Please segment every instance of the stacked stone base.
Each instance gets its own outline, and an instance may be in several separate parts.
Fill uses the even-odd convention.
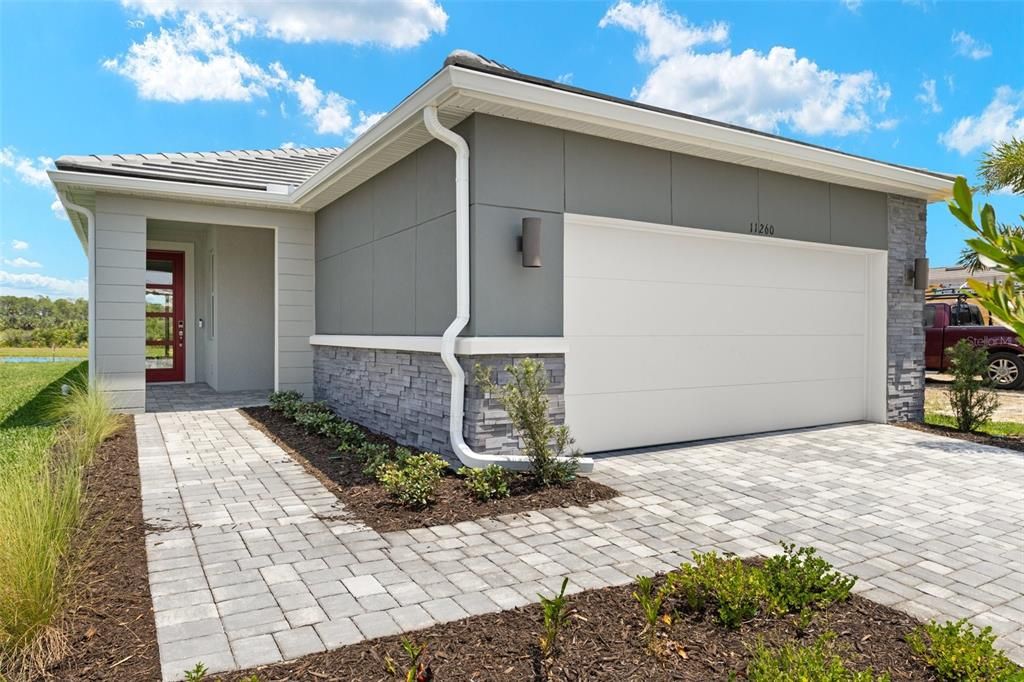
[[[325,401],[338,415],[393,438],[401,444],[450,456],[454,455],[449,440],[450,375],[437,353],[326,346],[314,346],[314,398]],[[473,380],[475,364],[491,368],[497,384],[507,383],[509,377],[503,368],[526,355],[461,356],[460,362],[467,376],[465,396],[464,437],[468,445],[477,452],[493,454],[518,453],[520,445],[503,408],[493,396],[486,396]],[[543,362],[549,377],[549,413],[554,423],[565,423],[565,364],[563,355],[530,355]]]
[[[890,421],[922,421],[924,416],[925,370],[925,334],[923,324],[924,292],[915,289],[907,274],[914,266],[914,260],[925,256],[926,216],[926,203],[922,200],[890,195],[888,199],[888,275],[887,374],[887,416]]]

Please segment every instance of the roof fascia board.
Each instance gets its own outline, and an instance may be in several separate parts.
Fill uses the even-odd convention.
[[[521,108],[549,115],[562,116],[655,137],[667,138],[692,146],[726,150],[755,162],[760,160],[786,164],[816,172],[829,173],[889,186],[895,192],[936,201],[951,195],[953,181],[871,160],[852,157],[838,152],[672,115],[473,70],[452,66],[452,86],[466,94],[507,106]]]
[[[452,94],[451,81],[452,67],[444,67],[407,97],[393,110],[380,121],[359,137],[338,156],[297,187],[290,196],[297,204],[304,205],[328,188],[332,181],[337,180],[341,171],[350,172],[366,160],[376,148],[399,136],[410,127],[422,124],[421,117],[423,108],[428,105],[438,105]]]
[[[209,185],[101,174],[87,172],[52,170],[47,172],[51,181],[58,189],[71,187],[116,193],[137,192],[156,197],[213,201],[279,208],[294,208],[294,202],[291,195],[277,195],[263,191],[221,187]]]

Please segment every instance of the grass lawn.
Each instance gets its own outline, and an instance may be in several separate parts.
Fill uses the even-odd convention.
[[[1014,422],[994,421],[986,424],[976,429],[976,432],[992,436],[1013,437],[1024,437],[1024,423]],[[942,426],[952,428],[956,428],[956,422],[953,417],[932,412],[926,412],[925,417],[925,423],[937,426]]]
[[[72,358],[86,358],[88,354],[88,349],[84,347],[80,348],[58,348],[55,352],[49,348],[33,347],[0,347],[0,358],[5,357],[45,357]]]
[[[4,454],[15,451],[14,444],[22,440],[52,438],[53,432],[52,419],[47,415],[53,393],[59,393],[62,384],[74,381],[81,381],[85,379],[86,366],[85,362],[71,363],[0,363],[0,465]]]

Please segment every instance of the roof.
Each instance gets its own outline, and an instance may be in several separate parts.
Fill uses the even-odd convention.
[[[295,148],[264,150],[238,150],[234,151],[66,156],[59,158],[55,164],[58,169],[138,178],[153,179],[284,193],[301,184],[342,152],[340,147]]]
[[[934,201],[951,196],[953,175],[889,163],[767,133],[594,92],[521,73],[475,53],[457,50],[447,58],[440,70],[346,147],[217,152],[61,157],[49,174],[63,200],[67,193],[87,203],[96,192],[311,212],[322,208],[434,139],[423,125],[423,109],[436,106],[441,124],[451,127],[478,112],[649,147],[848,186]]]

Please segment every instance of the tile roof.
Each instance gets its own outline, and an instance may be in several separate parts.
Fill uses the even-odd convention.
[[[313,175],[342,152],[341,147],[319,147],[315,148],[285,148],[265,150],[240,150],[234,151],[74,156],[63,156],[55,162],[59,170],[76,171],[266,191],[276,193],[286,193]]]

